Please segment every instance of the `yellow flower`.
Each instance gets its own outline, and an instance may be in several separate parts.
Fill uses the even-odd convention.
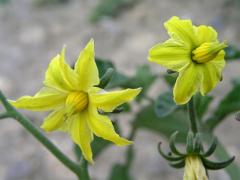
[[[225,55],[224,49],[227,45],[218,41],[217,33],[212,27],[203,25],[198,26],[194,26],[190,20],[182,20],[174,16],[164,24],[165,27],[168,32],[170,39],[164,42],[165,43],[158,44],[151,48],[149,52],[149,60],[179,73],[179,75],[176,81],[173,92],[174,96],[174,99],[177,104],[183,104],[187,103],[196,92],[200,89],[201,94],[205,95],[214,88],[221,79],[221,74],[223,69],[225,65],[224,55]]]
[[[68,132],[75,143],[79,145],[86,160],[93,163],[92,156],[91,143],[93,139],[93,134],[113,142],[118,145],[130,145],[132,142],[120,137],[115,131],[111,121],[107,116],[98,114],[99,108],[105,112],[111,112],[118,106],[132,99],[139,94],[142,88],[134,89],[129,89],[111,92],[107,92],[95,86],[99,84],[99,76],[94,57],[94,42],[92,39],[80,54],[75,65],[74,70],[65,62],[65,47],[60,54],[53,58],[46,72],[44,83],[44,87],[34,96],[24,96],[15,101],[9,101],[17,108],[26,109],[36,111],[41,111],[54,110],[45,119],[41,127],[48,132],[56,130],[62,130]]]
[[[206,174],[206,171],[202,163],[201,159],[197,156],[187,156],[185,162],[184,176],[183,179],[186,180],[208,180],[208,178]]]

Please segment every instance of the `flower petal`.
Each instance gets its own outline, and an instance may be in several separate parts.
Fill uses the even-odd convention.
[[[26,109],[34,111],[42,111],[51,110],[59,107],[63,105],[65,102],[67,95],[67,94],[51,88],[43,87],[36,95],[32,96],[24,96],[20,98],[15,101],[10,101],[10,102],[13,106],[17,108]]]
[[[200,70],[199,72],[199,69],[198,64],[192,63],[180,72],[175,84],[173,92],[174,96],[174,99],[177,104],[183,104],[187,103],[196,92],[198,89],[202,79],[202,75]]]
[[[56,57],[52,59],[46,72],[44,83],[44,85],[63,91],[69,91],[76,90],[80,90],[78,76],[70,67],[65,61],[65,48],[63,48],[61,54],[62,55],[57,55]]]
[[[199,46],[204,43],[209,42],[215,42],[219,40],[217,40],[218,36],[217,32],[210,26],[200,25],[202,26],[198,26],[196,31],[197,31],[198,42],[198,46]]]
[[[149,55],[148,59],[153,62],[155,62],[167,68],[178,72],[191,62],[191,50],[187,46],[182,43],[178,42],[173,39],[170,39],[162,44],[158,44],[153,47],[149,50]]]
[[[191,20],[184,20],[178,19],[180,18],[175,16],[171,18],[166,22],[165,21],[164,25],[167,30],[169,35],[174,39],[179,40],[186,44],[186,46],[191,47],[195,46],[195,45],[197,41],[196,35],[195,28],[192,24]]]
[[[94,55],[94,41],[91,39],[87,45],[82,52],[81,52],[75,65],[75,72],[79,75],[79,79],[81,87],[81,90],[86,91],[91,87],[99,84],[99,76],[97,67],[95,62]]]
[[[90,94],[90,101],[98,108],[106,112],[110,112],[112,111],[118,106],[133,99],[134,98],[140,93],[141,89],[142,88],[137,88],[139,89],[128,89],[119,91],[109,92],[98,93]]]
[[[119,136],[115,131],[111,121],[108,117],[103,115],[99,115],[97,111],[97,108],[92,106],[89,106],[88,110],[88,114],[89,118],[88,119],[88,123],[90,128],[93,132],[96,135],[105,139],[113,142],[118,145],[122,146],[123,145],[128,145],[132,143],[132,142]]]
[[[208,180],[205,168],[204,167],[200,158],[196,156],[188,156],[185,161],[184,176],[183,180]]]
[[[205,95],[213,89],[217,84],[220,80],[221,78],[221,74],[223,69],[225,65],[224,54],[225,54],[224,51],[220,51],[216,58],[214,60],[210,61],[207,63],[203,64],[203,66],[201,66],[201,70],[203,73],[203,80],[200,87],[200,91],[202,95]]]
[[[45,130],[46,132],[50,132],[56,130],[61,127],[64,122],[64,116],[65,112],[64,108],[59,108],[61,109],[58,109],[54,111],[45,118],[43,124],[42,123],[41,128]]]
[[[73,117],[71,126],[70,131],[71,136],[74,142],[79,145],[82,151],[84,157],[88,162],[93,163],[92,154],[91,143],[93,139],[93,135],[87,123],[88,119],[88,116],[86,112],[82,112],[78,114],[77,114],[74,116]]]

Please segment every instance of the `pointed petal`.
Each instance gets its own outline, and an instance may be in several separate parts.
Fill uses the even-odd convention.
[[[225,65],[225,62],[224,57],[225,53],[222,49],[215,58],[207,63],[205,63],[202,67],[201,65],[201,70],[203,74],[203,80],[200,87],[200,91],[202,95],[205,95],[213,89],[218,83],[221,79],[222,73],[222,71]]]
[[[164,24],[165,28],[167,29],[168,33],[172,38],[177,40],[180,41],[184,42],[188,47],[192,47],[196,45],[197,40],[196,35],[195,28],[192,24],[191,20],[184,20],[178,19],[180,18],[175,16],[171,18],[166,22]]]
[[[209,26],[202,25],[198,26],[196,31],[197,31],[198,42],[198,46],[199,46],[204,43],[209,42],[213,42],[217,41],[218,35],[216,31],[210,26]]]
[[[178,72],[191,62],[191,50],[187,46],[182,43],[178,42],[173,39],[171,39],[162,44],[158,44],[151,48],[149,52],[149,56],[148,59],[153,62],[157,63],[167,68]]]
[[[87,45],[82,52],[81,52],[75,65],[75,72],[79,75],[79,79],[81,87],[81,90],[86,91],[91,87],[99,84],[99,76],[97,67],[95,62],[94,51],[94,41],[91,39]]]
[[[82,151],[84,157],[88,162],[93,163],[92,154],[91,143],[93,139],[93,135],[87,123],[88,119],[86,112],[82,112],[74,116],[72,120],[72,123],[70,131],[71,131],[70,133],[73,140],[76,144],[78,144]]]
[[[64,122],[65,118],[64,117],[65,112],[64,108],[60,108],[60,109],[54,111],[45,118],[43,124],[42,123],[41,128],[45,130],[46,132],[50,132],[56,130],[60,127],[61,127]]]
[[[119,91],[109,92],[98,93],[90,94],[90,101],[98,108],[106,112],[110,112],[112,111],[118,106],[133,99],[140,93],[141,89],[142,88],[137,88],[139,89],[128,89]]]
[[[96,107],[90,106],[89,105],[88,112],[88,117],[89,115],[88,122],[89,126],[93,133],[98,136],[103,138],[104,139],[111,141],[117,145],[123,146],[124,145],[128,145],[132,143],[132,142],[119,136],[115,131],[111,121],[107,116],[101,115],[98,114]]]
[[[174,99],[177,104],[183,104],[187,103],[196,92],[198,89],[202,79],[201,71],[199,71],[199,69],[198,64],[192,63],[180,72],[175,84],[173,92],[174,96]]]
[[[24,109],[35,111],[42,111],[51,110],[59,107],[63,105],[65,102],[67,95],[67,94],[51,88],[43,87],[36,95],[32,96],[24,96],[20,98],[15,101],[10,101],[10,102],[14,107]]]
[[[65,48],[63,48],[61,54],[62,55],[58,55],[52,59],[46,72],[45,76],[44,85],[63,91],[69,91],[76,90],[80,90],[78,76],[70,67],[65,61]]]

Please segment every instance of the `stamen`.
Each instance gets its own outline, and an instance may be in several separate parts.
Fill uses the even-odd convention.
[[[220,51],[227,47],[228,46],[224,43],[212,42],[214,43],[204,43],[194,50],[192,52],[192,58],[195,62],[200,63],[204,63],[210,61],[215,58]]]
[[[68,96],[66,102],[67,115],[68,114],[76,114],[74,113],[80,112],[87,108],[88,102],[88,94],[84,92],[80,91],[75,91],[77,92],[71,92]]]

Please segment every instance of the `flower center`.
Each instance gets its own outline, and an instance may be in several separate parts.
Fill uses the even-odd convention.
[[[202,44],[198,47],[192,51],[192,58],[195,62],[200,63],[204,63],[209,61],[215,58],[220,51],[227,47],[228,46],[224,43],[213,42],[209,43],[211,42],[207,43],[204,43]]]
[[[67,96],[66,105],[67,113],[70,114],[74,114],[82,111],[87,108],[88,102],[88,94],[82,91],[75,91],[77,92],[72,92]]]

